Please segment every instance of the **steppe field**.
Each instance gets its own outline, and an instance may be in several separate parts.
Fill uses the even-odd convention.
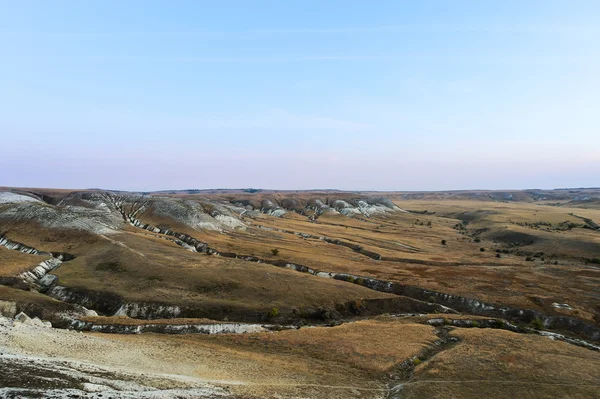
[[[231,190],[189,190],[141,193],[92,190],[31,189],[2,187],[0,195],[0,397],[101,398],[475,398],[600,398],[600,189],[499,191],[383,192]]]

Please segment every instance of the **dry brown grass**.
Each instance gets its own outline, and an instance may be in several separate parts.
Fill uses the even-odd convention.
[[[15,276],[25,271],[30,270],[37,266],[42,261],[49,258],[33,255],[32,255],[13,250],[10,250],[4,247],[0,247],[0,276]]]
[[[282,312],[301,311],[305,307],[324,307],[333,308],[338,304],[361,298],[392,298],[392,295],[375,292],[362,287],[302,274],[268,265],[221,257],[189,252],[167,240],[136,234],[127,233],[111,236],[112,242],[104,240],[85,247],[85,253],[74,260],[65,263],[56,271],[61,285],[108,291],[121,295],[127,301],[145,301],[192,306],[206,309],[206,316],[211,315],[211,309],[230,309],[233,315],[245,312],[267,312],[275,306]],[[104,267],[107,263],[115,267]]]
[[[600,272],[580,259],[600,257],[600,232],[579,228],[565,231],[524,226],[516,224],[543,222],[555,225],[565,221],[583,223],[570,212],[599,221],[600,211],[517,202],[510,203],[466,200],[396,200],[401,208],[432,213],[427,215],[396,212],[367,219],[324,214],[314,224],[300,214],[288,213],[282,219],[259,214],[256,218],[243,217],[248,228],[225,232],[197,231],[179,222],[147,212],[139,216],[142,221],[157,225],[162,224],[206,242],[217,250],[306,265],[318,270],[342,272],[394,281],[448,293],[481,299],[489,302],[564,314],[589,320],[600,318],[595,292],[600,282]],[[233,259],[217,259],[187,252],[173,243],[172,238],[126,226],[121,234],[104,238],[78,232],[42,229],[31,224],[10,230],[10,238],[44,250],[71,252],[79,257],[57,270],[62,284],[116,292],[132,300],[142,301],[150,298],[162,301],[191,303],[198,300],[218,307],[232,302],[236,307],[257,304],[256,308],[304,306],[325,287],[326,292],[316,302],[326,302],[329,294],[338,296],[330,302],[379,295],[324,281],[309,283],[304,290],[295,282],[313,281],[313,278],[297,278],[270,266],[250,264]],[[344,247],[315,239],[305,239],[297,235],[259,229],[258,225],[338,239],[355,244],[399,261],[378,261]],[[510,248],[513,252],[497,258],[495,250],[505,250],[508,244],[497,237],[510,237],[517,233],[524,233],[535,238],[534,244]],[[460,218],[471,220],[466,228],[469,234],[482,230],[480,243],[454,229]],[[96,270],[98,264],[107,261],[119,261],[116,272]],[[570,304],[574,310],[558,310],[551,307],[554,302]],[[526,254],[544,252],[533,261],[526,261]],[[280,252],[275,256],[272,252],[273,248]]]
[[[599,257],[600,232],[579,228],[559,232],[555,227],[562,222],[583,223],[569,212],[600,222],[600,210],[550,206],[524,202],[507,203],[490,201],[427,199],[406,201],[397,196],[396,204],[407,210],[435,212],[431,214],[390,213],[369,218],[350,218],[340,215],[322,215],[315,224],[302,215],[290,213],[281,218],[267,216],[243,217],[248,228],[222,232],[198,231],[179,222],[147,212],[139,216],[142,222],[165,225],[204,241],[217,250],[306,265],[322,271],[349,272],[502,304],[541,310],[550,314],[563,314],[597,323],[600,319],[599,301],[600,271],[580,258]],[[396,319],[384,316],[329,328],[305,328],[271,333],[209,336],[195,335],[168,336],[153,334],[130,336],[91,334],[132,349],[132,358],[145,369],[213,379],[241,381],[248,385],[237,388],[243,396],[286,395],[292,397],[377,397],[385,394],[386,378],[398,364],[416,354],[437,339],[432,327],[420,324],[429,317]],[[126,226],[119,233],[104,237],[75,231],[42,229],[34,224],[22,224],[10,230],[9,238],[46,251],[64,251],[78,256],[56,270],[61,285],[120,294],[126,301],[157,302],[192,307],[236,318],[252,313],[264,314],[275,307],[282,313],[320,307],[333,308],[338,304],[356,300],[394,297],[352,284],[310,276],[269,265],[185,251],[169,237]],[[403,397],[593,397],[599,391],[598,353],[538,336],[520,335],[494,329],[454,329],[452,333],[462,341],[416,367],[415,377],[402,391]],[[0,275],[12,275],[36,265],[43,259],[0,248]],[[353,243],[398,261],[375,260],[348,248],[287,233],[259,229],[257,225],[327,237]],[[50,307],[58,305],[44,295],[0,287],[0,299],[14,299]],[[96,323],[139,324],[147,321],[110,317],[87,318]],[[181,324],[211,322],[204,319],[171,319],[152,321],[158,323]],[[533,237],[533,242],[510,247],[511,238]],[[469,221],[465,236],[453,227],[463,219]],[[573,310],[553,309],[552,302],[569,303]],[[495,249],[512,251],[497,258]],[[524,256],[543,251],[530,262]],[[65,349],[56,347],[51,355],[60,355]],[[106,356],[100,351],[94,353],[100,362]],[[466,314],[447,318],[476,318]],[[56,191],[52,195],[59,197],[67,193]],[[474,242],[474,232],[481,242]]]
[[[207,337],[209,340],[225,344],[229,343],[232,347],[257,351],[261,353],[277,353],[337,362],[347,364],[355,368],[379,375],[412,356],[417,354],[438,339],[432,327],[420,324],[404,323],[388,319],[364,320],[333,327],[325,328],[321,327],[282,331],[275,334],[253,334],[218,336]]]
[[[144,334],[140,336],[90,334],[113,341],[122,342],[129,346],[142,348],[153,357],[159,357],[164,364],[175,363],[177,369],[206,379],[245,381],[251,385],[236,387],[240,393],[266,397],[280,394],[284,397],[323,397],[334,398],[357,397],[375,398],[386,394],[386,375],[393,367],[419,352],[426,346],[437,339],[432,327],[389,320],[381,321],[366,320],[334,327],[318,327],[283,331],[274,333],[206,335],[180,335],[168,336],[153,334]]]
[[[456,329],[451,333],[462,340],[453,347],[437,355],[416,367],[414,380],[407,384],[402,391],[402,397],[409,398],[435,397],[442,398],[519,397],[554,398],[558,397],[581,398],[595,398],[600,390],[600,359],[596,352],[543,337],[518,334],[502,330],[474,329]]]

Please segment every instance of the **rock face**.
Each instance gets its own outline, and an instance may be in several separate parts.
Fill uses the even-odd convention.
[[[249,210],[256,210],[275,217],[280,217],[289,212],[299,213],[297,214],[319,216],[326,213],[341,214],[350,217],[360,216],[369,217],[376,214],[383,214],[395,211],[403,211],[388,199],[380,197],[373,197],[363,196],[350,198],[348,197],[341,198],[316,196],[311,198],[276,197],[265,198],[260,201],[252,199],[240,198],[232,199],[230,202],[238,206],[242,206]]]
[[[251,196],[242,198],[186,199],[168,197],[96,191],[98,192],[72,192],[54,206],[28,196],[7,192],[0,193],[0,204],[8,204],[0,209],[0,224],[4,221],[26,220],[46,228],[53,228],[82,230],[93,234],[108,235],[117,233],[123,226],[124,222],[143,226],[147,217],[157,218],[188,226],[194,230],[224,231],[248,228],[244,219],[262,213],[281,218],[289,211],[314,218],[325,213],[341,214],[350,217],[360,216],[364,217],[402,210],[385,198],[364,196],[337,198],[315,196],[311,198],[277,197],[264,197],[259,200]],[[157,223],[153,228],[153,232],[162,233],[170,229]]]
[[[30,282],[36,282],[40,284],[40,285],[49,286],[56,280],[56,276],[47,275],[47,273],[59,267],[63,262],[57,258],[53,258],[42,262],[32,270],[23,273],[21,277]]]
[[[42,251],[36,249],[10,240],[5,237],[0,237],[0,245],[10,249],[34,255],[50,256],[53,258],[43,261],[31,270],[23,272],[18,277],[25,282],[31,287],[38,290],[44,291],[50,288],[57,280],[57,276],[48,273],[58,268],[63,262],[63,260],[69,260],[74,259],[74,256],[66,253],[54,253]]]
[[[247,209],[222,201],[196,200],[184,200],[165,197],[156,197],[129,195],[117,195],[109,193],[104,193],[104,200],[111,205],[114,210],[120,214],[124,220],[139,227],[145,224],[138,219],[148,216],[172,221],[178,224],[182,224],[198,231],[206,230],[219,231],[241,229],[245,230],[246,226],[241,218],[241,214],[248,213]],[[151,231],[164,233],[169,227],[155,226]]]
[[[73,321],[72,328],[84,331],[90,331],[108,333],[131,334],[138,334],[151,332],[155,333],[178,334],[187,334],[191,333],[202,334],[239,334],[263,332],[268,331],[269,325],[238,323],[190,324],[157,324],[153,323],[133,325],[113,324],[96,324],[77,321]]]
[[[5,248],[12,250],[16,250],[25,253],[35,255],[52,256],[51,252],[44,252],[17,242],[12,241],[7,238],[3,236],[0,236],[0,246],[7,247]]]
[[[135,318],[151,319],[162,318],[177,318],[181,313],[181,308],[178,306],[173,306],[158,304],[127,303],[123,305],[115,312],[114,316],[127,316]]]
[[[72,205],[67,201],[56,206],[52,206],[40,201],[33,201],[21,202],[0,208],[0,222],[13,223],[16,221],[25,220],[29,223],[34,223],[45,228],[68,229],[85,231],[96,234],[110,234],[115,232],[119,229],[123,222],[117,213],[113,211],[101,202],[94,202],[90,200],[81,200]]]
[[[82,306],[88,309],[92,309],[103,314],[112,315],[118,311],[123,303],[122,297],[114,294],[103,292],[99,292],[74,288],[69,288],[57,285],[47,291],[47,295],[61,301]]]

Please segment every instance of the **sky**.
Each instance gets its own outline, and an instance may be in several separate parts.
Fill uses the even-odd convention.
[[[0,0],[0,186],[121,189],[132,190],[231,188],[382,190],[516,189],[600,186],[600,1],[462,1],[458,0],[416,1],[274,1]]]

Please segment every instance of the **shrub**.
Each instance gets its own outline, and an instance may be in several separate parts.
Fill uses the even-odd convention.
[[[480,326],[480,324],[476,321],[472,321],[471,326],[474,327],[479,328]]]
[[[478,237],[474,239],[474,242],[478,243],[481,242],[481,239]]]
[[[496,256],[497,258],[501,258],[501,257],[500,253],[497,253]]]
[[[279,250],[277,249],[271,249],[271,254],[272,252],[273,256],[277,256],[279,252]]]
[[[446,245],[447,241],[445,240],[441,240],[441,244],[444,245]]]
[[[528,327],[525,323],[521,322],[517,324],[517,329],[518,327],[519,332],[524,332],[528,333],[529,332]]]
[[[278,308],[274,307],[269,311],[268,316],[271,318],[277,317],[279,315],[279,311]]]
[[[480,252],[485,252],[485,248],[481,247],[480,250]]]
[[[414,366],[417,366],[422,363],[422,360],[418,358],[414,358],[413,361],[412,360]]]
[[[543,322],[541,319],[537,318],[530,323],[533,328],[537,330],[543,329],[545,327]]]
[[[527,261],[533,261],[536,259],[532,258],[534,257],[528,256],[524,259]]]
[[[364,303],[359,299],[357,299],[351,302],[351,308],[354,313],[360,313],[365,307]]]

